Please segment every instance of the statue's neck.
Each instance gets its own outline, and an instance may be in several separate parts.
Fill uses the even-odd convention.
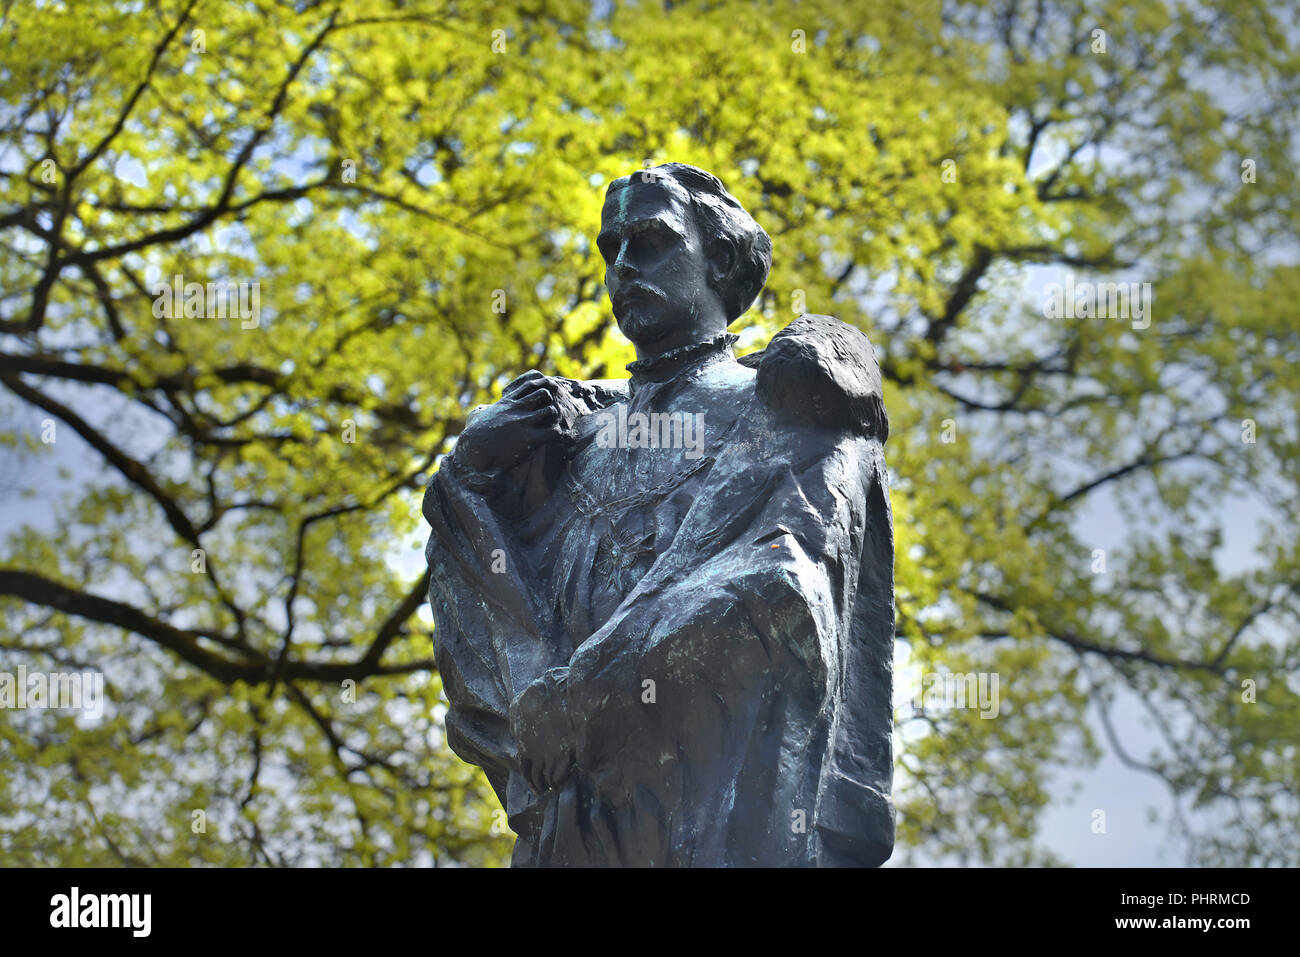
[[[711,339],[671,349],[650,358],[642,359],[629,363],[626,367],[631,374],[633,387],[646,382],[662,382],[673,378],[711,359],[724,356],[732,356],[732,347],[739,337],[731,333],[723,332]]]

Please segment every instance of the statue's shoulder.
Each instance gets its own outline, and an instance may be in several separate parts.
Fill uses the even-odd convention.
[[[827,427],[847,428],[884,443],[888,434],[888,421],[884,406],[880,371],[870,342],[861,331],[831,316],[803,315],[774,336],[765,350],[742,357],[739,362],[756,370],[756,392],[761,401],[773,411],[797,421]]]

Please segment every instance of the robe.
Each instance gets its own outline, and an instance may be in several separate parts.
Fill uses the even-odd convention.
[[[894,813],[889,800],[892,770],[893,541],[883,443],[887,431],[874,357],[861,333],[831,318],[805,316],[777,336],[758,360],[736,361],[727,342],[656,370],[634,375],[630,382],[561,380],[577,413],[567,439],[495,477],[470,473],[450,454],[429,484],[423,511],[432,528],[428,546],[436,657],[448,700],[447,741],[456,754],[483,769],[517,833],[513,866],[877,866],[893,851]],[[637,413],[703,423],[703,434],[686,436],[621,434],[610,444],[610,422],[638,422]],[[518,704],[530,685],[541,710]],[[547,764],[560,772],[541,783],[535,769]]]

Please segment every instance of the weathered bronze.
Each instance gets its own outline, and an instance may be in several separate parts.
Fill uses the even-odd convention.
[[[437,658],[449,702],[448,741],[458,755],[484,769],[517,835],[514,865],[679,866],[875,866],[888,859],[893,847],[892,756],[893,542],[883,445],[889,432],[876,360],[863,333],[828,316],[803,315],[775,336],[763,352],[736,360],[727,327],[750,306],[766,281],[772,251],[768,236],[713,175],[675,162],[618,179],[608,187],[598,241],[617,324],[637,348],[629,380],[577,381],[529,371],[508,385],[499,401],[472,413],[453,452],[444,460],[425,494]]]

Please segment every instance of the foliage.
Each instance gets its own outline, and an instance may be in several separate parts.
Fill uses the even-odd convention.
[[[574,1],[163,2],[7,5],[0,65],[0,394],[15,462],[76,444],[74,481],[49,521],[14,529],[0,571],[4,667],[104,669],[112,702],[100,723],[56,712],[0,711],[0,863],[501,863],[511,843],[490,790],[443,745],[419,558],[421,486],[473,408],[529,367],[586,378],[619,375],[632,353],[613,326],[594,238],[606,182],[641,166],[674,159],[715,171],[774,237],[774,268],[764,296],[736,326],[748,350],[802,311],[834,314],[865,329],[880,350],[890,413],[900,641],[921,668],[1003,675],[1001,714],[900,712],[900,843],[928,858],[1050,863],[1034,838],[1054,772],[1098,757],[1087,713],[1129,688],[1151,709],[1168,746],[1133,763],[1165,778],[1178,807],[1199,808],[1212,827],[1171,820],[1200,863],[1278,863],[1297,858],[1298,663],[1300,297],[1293,170],[1298,69],[1283,18],[1295,3],[1020,2],[586,4]],[[1080,280],[1152,282],[1155,308],[1147,329],[1119,319],[1048,319],[1024,283],[1068,270]],[[155,283],[258,283],[258,316],[159,315]],[[1221,546],[1244,501],[1268,516],[1250,568],[1225,568]],[[1103,506],[1125,510],[1126,536],[1097,575],[1090,519]]]

